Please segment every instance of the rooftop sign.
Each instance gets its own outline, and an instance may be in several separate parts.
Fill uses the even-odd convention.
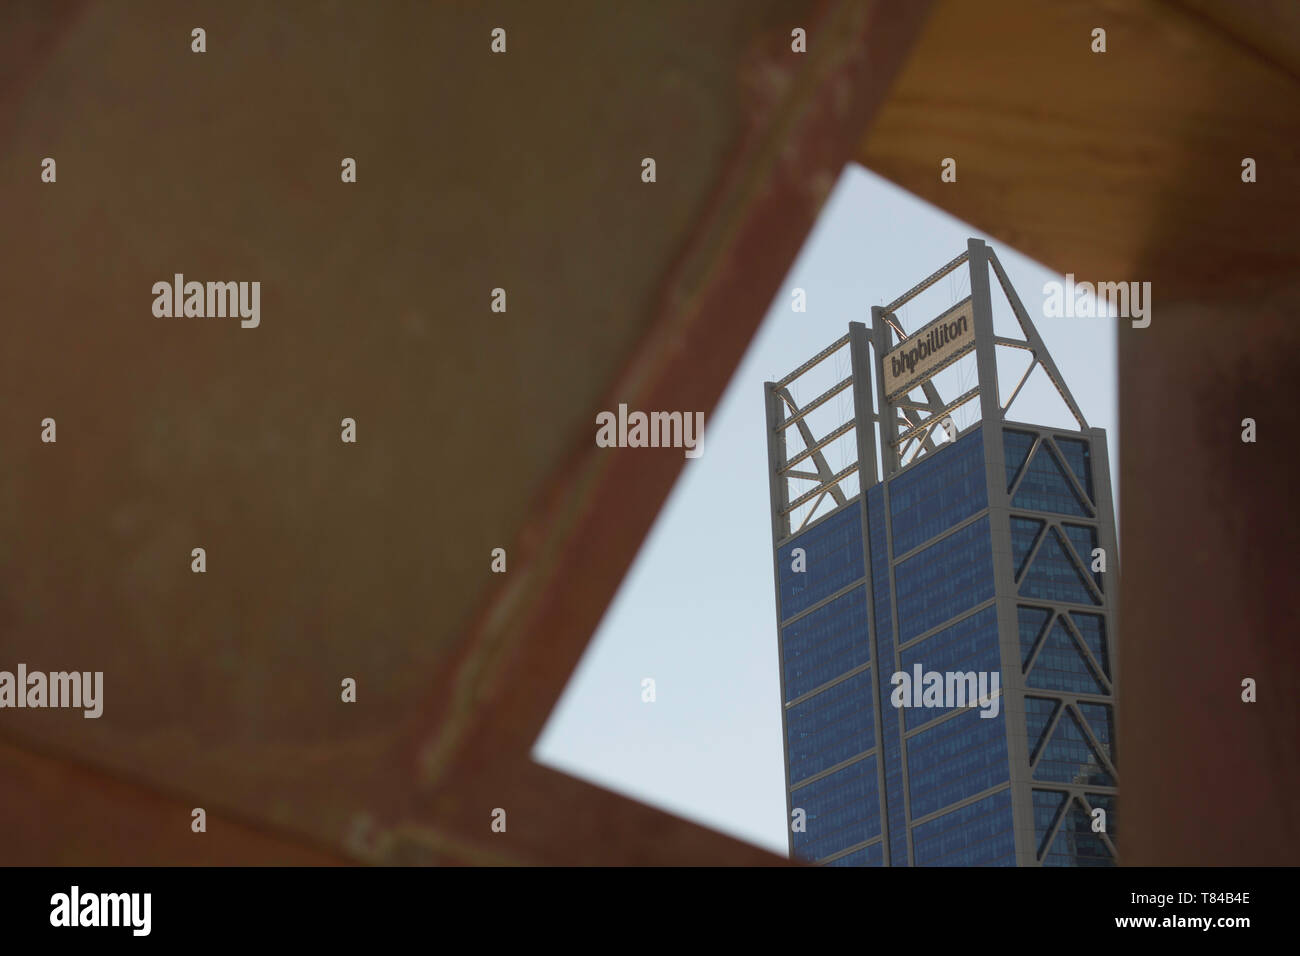
[[[940,371],[972,350],[975,344],[972,308],[969,296],[909,337],[883,357],[883,378],[887,400],[891,401],[927,381]]]

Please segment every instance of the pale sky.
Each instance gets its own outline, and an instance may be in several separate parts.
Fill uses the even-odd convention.
[[[970,236],[984,239],[997,254],[1089,425],[1105,429],[1118,509],[1117,319],[1043,317],[1044,283],[1062,278],[1001,243],[856,165],[845,170],[705,428],[704,455],[687,463],[533,750],[539,762],[783,855],[786,851],[784,777],[763,382],[779,379],[846,333],[850,321],[871,322],[870,307],[891,301],[963,251]],[[1012,408],[1013,419],[1075,428],[1047,378],[1037,369]],[[925,301],[943,299],[931,314],[899,310],[906,331],[910,333],[970,291],[964,265]],[[993,279],[995,323],[1003,335],[1010,314]],[[807,312],[791,311],[791,289],[806,289]],[[1018,365],[1010,376],[1000,367],[1004,401],[1022,372]],[[656,681],[656,702],[642,702],[642,679]],[[1115,278],[1080,275],[1078,281]]]

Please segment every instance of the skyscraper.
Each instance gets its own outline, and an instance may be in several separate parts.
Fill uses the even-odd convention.
[[[792,856],[828,865],[1108,865],[1116,861],[1115,671],[1116,535],[1105,432],[1088,426],[992,249],[972,238],[966,251],[889,305],[872,309],[872,324],[851,323],[848,334],[777,382],[765,383],[787,792]],[[1008,410],[1036,367],[1053,383],[1078,427],[1064,430],[1012,419]],[[966,267],[970,295],[906,333],[897,312]],[[1029,366],[1005,400],[999,394],[998,363],[1007,352],[1029,353]],[[1023,335],[994,334],[992,275]],[[815,396],[797,403],[798,383],[837,362],[847,367]]]

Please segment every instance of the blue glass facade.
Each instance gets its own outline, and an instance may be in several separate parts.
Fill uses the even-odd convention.
[[[779,594],[781,618],[787,620],[865,575],[860,504],[855,502],[825,519],[780,549],[778,553]],[[807,571],[796,571],[792,551],[803,548]]]
[[[1101,672],[1108,680],[1111,675],[1109,657],[1105,637],[1105,627],[1104,618],[1096,614],[1071,611],[1069,616],[1083,639],[1084,645],[1092,655],[1094,660],[1099,666]]]
[[[786,718],[787,747],[790,781],[801,781],[874,747],[874,705],[870,671],[862,671],[788,708]]]
[[[1022,671],[1028,692],[1024,698],[1025,737],[1032,779],[1047,786],[1032,788],[1032,811],[1036,836],[1035,857],[1043,865],[1087,866],[1113,865],[1115,794],[1084,789],[1116,787],[1111,667],[1104,614],[1077,609],[1078,604],[1100,609],[1105,599],[1105,572],[1093,566],[1100,539],[1092,450],[1087,440],[1063,436],[1040,436],[1009,428],[1003,432],[1008,491],[1012,491],[1011,551],[1017,590],[1017,612]],[[1105,834],[1094,832],[1091,808],[1106,810]],[[1041,514],[1016,514],[1018,507]]]
[[[1035,789],[1032,793],[1033,814],[1037,844],[1037,854],[1041,856],[1046,851],[1068,797],[1068,793],[1057,791],[1050,791]]]
[[[794,852],[801,858],[836,865],[962,865],[1015,863],[1004,714],[986,719],[977,709],[929,707],[901,711],[890,703],[893,674],[919,664],[926,671],[997,672],[1000,668],[986,477],[982,431],[975,431],[866,494],[865,546],[862,495],[777,548],[791,807],[804,810],[806,830],[793,832]],[[794,571],[796,547],[804,549],[807,572]]]
[[[1074,549],[1077,557],[1085,570],[1091,569],[1093,562],[1092,558],[1094,550],[1098,545],[1098,536],[1097,529],[1093,526],[1088,526],[1063,523],[1062,528]],[[1103,573],[1099,570],[1090,572],[1099,594],[1103,588]]]
[[[788,702],[871,660],[865,588],[856,588],[804,615],[782,629],[785,687]]]
[[[968,709],[955,716],[909,738],[907,754],[911,795],[910,807],[913,818],[924,816],[1009,780],[1006,731],[1002,712],[992,719],[986,719],[978,709]]]
[[[1003,435],[1005,472],[1008,491],[1012,487],[1026,462],[1036,439],[1035,434],[1012,429],[1005,429]]]
[[[918,664],[926,671],[991,673],[1000,671],[1001,663],[995,606],[989,605],[979,612],[962,618],[959,622],[909,646],[901,652],[901,671],[911,673]],[[912,729],[950,713],[953,708],[938,706],[919,709],[911,708],[903,710],[907,728]]]
[[[1057,528],[1052,528],[1043,538],[1030,566],[1021,581],[1019,593],[1027,597],[1050,601],[1097,605],[1101,603],[1099,598],[1089,590],[1084,573],[1072,558],[1069,547]]]
[[[1046,731],[1052,724],[1054,718],[1061,705],[1056,699],[1025,696],[1024,700],[1026,719],[1027,738],[1031,760],[1038,755],[1045,740]]]
[[[862,849],[853,851],[826,863],[825,866],[840,867],[877,867],[883,865],[883,843],[877,842]]]
[[[1007,788],[915,827],[913,832],[917,866],[1015,866],[1015,851],[1010,788]]]
[[[1033,822],[1035,843],[1018,849],[1043,865],[1098,865],[1113,861],[1113,844],[1092,831],[1090,809],[1114,810],[1114,736],[1103,572],[1090,570],[1100,538],[1089,442],[1020,429],[1003,429],[1001,502],[1010,505],[1009,536],[995,542],[984,427],[977,427],[951,445],[931,453],[777,546],[776,553],[790,807],[803,812],[803,828],[793,827],[792,849],[800,859],[832,866],[1016,865],[1016,813]],[[895,706],[895,675],[917,673],[1001,675],[1009,666],[1027,689],[1021,710],[1006,708],[1004,679],[996,713],[977,702]],[[1004,656],[999,630],[999,596],[1012,601],[1018,633]],[[1000,596],[995,570],[998,552],[1011,555],[1010,583]],[[1017,761],[1029,774],[1013,784],[1012,769]],[[804,570],[797,570],[796,549],[803,549]]]
[[[875,756],[867,757],[817,780],[794,789],[791,795],[792,805],[804,811],[805,832],[794,830],[794,848],[797,856],[808,861],[816,861],[880,835],[880,823]]]
[[[976,430],[944,451],[942,467],[925,468],[925,461],[902,473],[890,482],[890,508],[894,555],[902,555],[949,530],[964,519],[986,508],[988,503],[982,434]]]
[[[893,686],[891,681],[896,655],[894,641],[890,575],[888,570],[890,561],[885,514],[885,487],[878,485],[868,491],[869,533],[873,574],[873,598],[876,627],[876,645],[878,660],[885,662],[878,668],[877,679],[881,702],[882,748],[885,765],[885,789],[890,865],[903,866],[911,864],[907,848],[907,820],[904,802],[904,775],[902,763],[902,738],[898,712],[893,706],[886,706]]]
[[[1045,524],[1042,520],[1018,517],[1012,517],[1010,521],[1011,527],[1012,557],[1014,573],[1019,580],[1027,566],[1029,558]]]
[[[1081,516],[1090,516],[1089,511],[1071,484],[1061,463],[1046,443],[1040,442],[1024,469],[1012,501],[1013,507]]]
[[[1094,498],[1093,485],[1091,471],[1091,453],[1087,442],[1082,440],[1058,437],[1055,441],[1064,458],[1079,481],[1089,499]]]
[[[1075,693],[1103,695],[1106,691],[1094,669],[1086,660],[1062,618],[1058,617],[1048,633],[1034,660],[1032,668],[1027,677],[1026,684],[1031,688]]]
[[[1072,708],[1064,707],[1048,742],[1042,749],[1036,762],[1033,777],[1037,781],[1087,785],[1097,787],[1113,787],[1116,783],[1099,759],[1083,728],[1083,723]]]
[[[1021,605],[1017,609],[1019,634],[1020,638],[1022,668],[1027,668],[1032,655],[1045,631],[1045,627],[1051,617],[1051,611],[1045,608]]]
[[[1093,830],[1091,817],[1079,802],[1072,799],[1042,862],[1043,866],[1113,866],[1113,857],[1102,836]]]
[[[986,515],[960,530],[943,538],[920,553],[899,564],[895,571],[900,639],[906,641],[949,620],[959,613],[994,596],[991,543],[988,519]]]

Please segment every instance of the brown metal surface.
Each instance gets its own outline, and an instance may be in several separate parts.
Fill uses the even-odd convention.
[[[188,825],[191,804],[361,859],[397,862],[754,862],[775,857],[534,765],[527,753],[684,459],[596,455],[594,412],[621,398],[677,408],[710,409],[919,25],[925,5],[745,3],[506,5],[332,6],[89,4],[27,79],[0,162],[0,206],[15,237],[1,277],[7,293],[0,418],[0,661],[105,672],[105,716],[6,710],[0,740],[168,794],[173,810],[142,809],[137,826],[155,828],[139,859],[212,859]],[[150,287],[179,271],[194,280],[261,280],[262,326],[247,331],[228,319],[154,319]],[[33,791],[27,811],[6,817],[8,862],[76,858],[22,816],[75,813],[76,800],[41,804]],[[509,573],[489,574],[491,548],[509,548]],[[490,809],[510,811],[508,836],[490,834]],[[810,53],[790,52],[791,27],[809,29]],[[339,183],[341,157],[358,159],[356,186]],[[508,29],[507,55],[488,52],[494,26]],[[190,548],[207,548],[208,573],[190,573]],[[38,181],[43,156],[58,159],[58,183]],[[43,417],[57,418],[58,444],[38,441]],[[22,807],[24,786],[11,774],[5,806]],[[342,677],[358,680],[358,703],[339,702]],[[342,417],[357,419],[358,443],[339,442]],[[488,311],[494,287],[507,289],[508,313]],[[207,30],[207,53],[190,52],[192,27]],[[657,159],[658,182],[641,182],[642,157]]]
[[[1300,836],[1291,799],[1300,784],[1300,701],[1289,684],[1297,669],[1297,616],[1287,590],[1296,568],[1297,512],[1289,486],[1298,422],[1293,397],[1300,333],[1296,278],[1300,273],[1300,101],[1295,4],[1211,0],[1053,3],[1008,0],[993,3],[938,2],[859,154],[861,162],[1047,265],[1082,281],[1151,281],[1152,326],[1120,325],[1120,518],[1122,573],[1119,670],[1120,850],[1126,864],[1292,864],[1300,860]],[[1241,443],[1241,420],[1258,418],[1259,443]],[[940,159],[957,159],[957,183],[939,182]],[[1258,704],[1241,702],[1241,680],[1260,681]],[[1106,28],[1108,53],[1090,52],[1091,30]],[[1243,157],[1258,161],[1258,183],[1241,182]]]
[[[6,229],[4,347],[0,352],[0,665],[105,670],[105,718],[6,710],[0,722],[0,817],[7,862],[774,863],[778,858],[532,763],[530,748],[684,461],[678,451],[602,454],[591,441],[595,411],[615,407],[712,409],[843,162],[852,157],[1050,266],[1088,280],[1153,282],[1153,326],[1122,332],[1121,850],[1127,863],[1295,863],[1300,848],[1287,797],[1297,786],[1298,699],[1280,684],[1297,665],[1288,589],[1297,535],[1289,487],[1297,331],[1299,98],[1288,7],[1209,2],[935,3],[825,3],[736,2],[494,6],[326,7],[8,4],[0,15],[0,202]],[[179,271],[199,280],[260,279],[264,286],[262,328],[150,316],[150,285]],[[486,53],[493,26],[508,28],[509,54]],[[209,835],[189,832],[189,807],[209,810]],[[340,157],[358,158],[359,183],[338,183]],[[509,573],[488,573],[491,548],[509,548]],[[809,54],[789,53],[791,27],[808,28]],[[341,677],[359,679],[358,704],[338,702]],[[1260,679],[1260,704],[1239,702],[1244,676]],[[58,184],[39,183],[41,157],[58,158]],[[357,418],[359,443],[338,442],[341,417]],[[1244,416],[1260,420],[1260,443],[1239,442]],[[39,421],[58,419],[59,444],[39,443]],[[189,53],[189,30],[208,29],[208,54]],[[208,574],[189,573],[193,546],[208,548]],[[508,835],[488,832],[493,807],[509,811]],[[1259,161],[1259,183],[1240,183],[1242,156]],[[641,157],[656,157],[659,182],[640,183]],[[1106,27],[1109,53],[1091,54],[1089,32]],[[939,182],[944,156],[958,159],[958,183]],[[487,311],[495,287],[508,289],[508,313]]]

